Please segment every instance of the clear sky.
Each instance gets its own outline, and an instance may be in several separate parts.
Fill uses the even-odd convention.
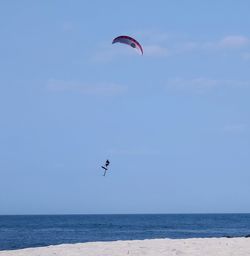
[[[242,0],[136,1],[119,1],[115,0],[97,1],[58,1],[13,1],[0,2],[0,209],[0,214],[107,213],[184,213],[213,212],[250,212],[250,51],[250,1]],[[145,55],[141,56],[132,48],[121,44],[111,45],[112,39],[123,34],[135,37],[144,47]],[[110,171],[104,179],[100,166],[108,157],[111,162]]]

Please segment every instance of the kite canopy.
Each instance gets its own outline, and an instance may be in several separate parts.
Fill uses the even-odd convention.
[[[143,49],[139,42],[133,38],[128,36],[119,36],[115,38],[112,42],[112,44],[117,43],[121,43],[129,45],[133,48],[137,49],[143,56]]]

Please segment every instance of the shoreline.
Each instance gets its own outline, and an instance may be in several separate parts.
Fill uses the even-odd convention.
[[[227,238],[223,237],[224,238],[197,238],[175,239],[155,239],[115,241],[105,242],[91,242],[71,244],[52,245],[44,247],[37,247],[14,250],[8,250],[0,251],[0,256],[81,256],[109,256],[130,255],[134,255],[141,256],[139,255],[158,256],[162,255],[199,256],[203,255],[206,256],[225,256],[229,255],[242,256],[250,256],[250,237]]]

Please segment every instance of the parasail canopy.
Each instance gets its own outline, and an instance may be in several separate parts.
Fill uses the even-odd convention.
[[[121,43],[129,45],[133,48],[137,49],[143,56],[143,49],[139,42],[133,38],[128,36],[126,36],[122,35],[124,36],[119,36],[115,38],[112,42],[112,44],[117,43]]]

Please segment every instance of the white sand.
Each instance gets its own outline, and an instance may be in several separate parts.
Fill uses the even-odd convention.
[[[198,239],[162,239],[142,240],[107,242],[98,242],[75,244],[68,244],[44,247],[23,249],[10,251],[0,251],[0,256],[122,256],[133,256],[137,255],[164,256],[182,255],[195,256],[208,256],[212,255],[217,256],[246,256],[250,255],[250,238],[202,238]]]

